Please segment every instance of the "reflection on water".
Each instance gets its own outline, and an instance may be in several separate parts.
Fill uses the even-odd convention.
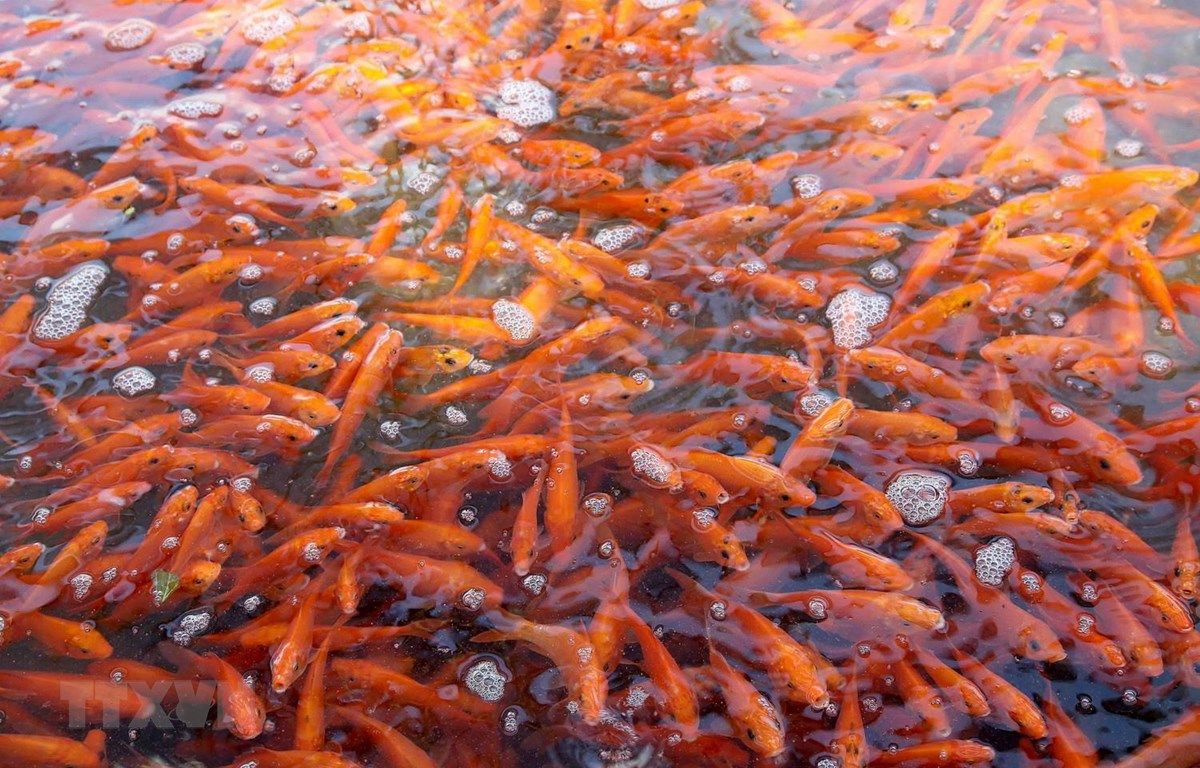
[[[775,2],[771,0],[448,0],[444,2],[30,2],[0,8],[0,399],[0,751],[27,765],[482,766],[1070,766],[1186,766],[1197,727],[1200,644],[1192,615],[1200,568],[1193,530],[1200,420],[1196,170],[1200,25],[1186,5],[1117,0]]]

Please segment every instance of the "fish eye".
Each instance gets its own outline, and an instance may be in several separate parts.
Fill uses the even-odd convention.
[[[1098,463],[1101,468],[1105,470],[1111,469],[1111,462],[1104,458],[1100,458]]]

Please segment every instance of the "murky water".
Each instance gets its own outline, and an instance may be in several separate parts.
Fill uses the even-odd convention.
[[[811,3],[615,0],[360,3],[74,2],[9,2],[0,9],[0,546],[0,753],[23,765],[508,766],[1185,766],[1198,715],[1195,514],[1200,393],[1197,195],[1200,23],[1190,5],[1119,0]]]

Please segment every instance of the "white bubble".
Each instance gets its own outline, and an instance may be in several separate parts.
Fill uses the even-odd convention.
[[[113,389],[125,397],[134,397],[145,392],[151,391],[156,385],[156,378],[153,373],[143,367],[133,366],[120,371],[112,377],[111,382]]]
[[[845,349],[861,348],[871,341],[870,330],[882,324],[886,319],[891,303],[887,296],[852,286],[842,291],[831,299],[824,313],[831,323],[835,345]]]
[[[709,614],[714,620],[723,621],[727,617],[728,611],[728,606],[724,601],[718,600],[710,604],[709,609]]]
[[[110,29],[105,35],[105,47],[112,51],[127,51],[139,48],[147,44],[154,36],[156,28],[151,22],[138,18],[130,18]]]
[[[169,46],[164,53],[172,67],[189,68],[198,64],[204,60],[207,52],[203,45],[193,42],[185,42]]]
[[[261,297],[250,303],[248,309],[251,314],[266,316],[271,316],[276,312],[278,304],[278,300],[273,297]]]
[[[93,577],[87,573],[78,573],[69,580],[73,591],[74,600],[78,601],[82,600],[88,593],[93,583]]]
[[[444,420],[449,424],[455,426],[460,426],[466,424],[468,420],[466,413],[460,408],[454,405],[445,406],[443,413]]]
[[[494,479],[501,480],[506,480],[512,477],[513,471],[513,466],[511,462],[505,454],[497,452],[486,460],[487,467],[490,474]]]
[[[397,440],[401,434],[402,428],[401,422],[390,420],[380,423],[379,430],[382,436],[389,440]]]
[[[629,263],[626,268],[626,272],[629,277],[636,279],[645,279],[650,276],[651,270],[649,263],[642,261]]]
[[[212,616],[205,612],[200,612],[186,615],[180,618],[179,625],[182,630],[193,636],[203,633],[208,629],[211,623]]]
[[[1124,139],[1117,142],[1114,147],[1114,150],[1117,155],[1124,158],[1133,158],[1139,156],[1142,152],[1144,146],[1142,142],[1132,139]]]
[[[309,542],[302,548],[302,558],[306,561],[312,563],[318,562],[321,559],[322,549],[316,542]]]
[[[1161,352],[1153,351],[1146,351],[1141,355],[1140,364],[1140,369],[1144,375],[1153,378],[1164,377],[1170,374],[1174,369],[1174,361],[1169,357]]]
[[[473,587],[464,591],[460,597],[462,604],[470,610],[477,610],[483,605],[487,595],[483,589],[477,587]]]
[[[523,127],[529,127],[550,122],[557,116],[555,101],[553,92],[545,86],[535,80],[508,80],[501,84],[499,96],[503,103],[496,108],[497,116]]]
[[[439,182],[441,180],[434,174],[429,172],[421,171],[407,181],[407,187],[420,195],[425,196],[429,194]]]
[[[730,79],[726,84],[727,90],[734,93],[741,93],[749,90],[752,84],[750,78],[742,75],[738,75]]]
[[[513,342],[524,342],[533,338],[536,328],[535,320],[531,312],[521,304],[505,299],[498,299],[492,306],[492,319],[509,337]]]
[[[810,417],[815,417],[821,413],[834,402],[835,394],[825,390],[817,390],[801,396],[799,400],[799,405],[801,412]]]
[[[893,282],[899,277],[899,270],[896,265],[889,261],[881,259],[871,264],[868,269],[868,276],[871,281],[879,285],[885,285]]]
[[[196,98],[188,98],[174,101],[167,106],[167,111],[176,116],[186,119],[199,119],[205,117],[217,117],[223,112],[223,104],[215,100]]]
[[[1006,536],[995,540],[979,548],[975,553],[975,562],[974,567],[976,576],[982,583],[998,587],[1012,567],[1015,559],[1015,551],[1014,542]]]
[[[262,44],[291,32],[298,25],[298,18],[291,13],[279,7],[254,14],[242,20],[241,25],[241,31],[244,38],[249,42],[257,44]]]
[[[611,513],[613,506],[613,497],[606,493],[597,492],[587,495],[583,501],[583,507],[588,514],[594,517],[603,517]]]
[[[505,206],[505,210],[511,217],[519,217],[524,215],[527,209],[526,205],[522,201],[516,200],[511,200]]]
[[[936,473],[920,470],[900,472],[887,486],[886,495],[901,514],[906,523],[912,526],[926,525],[941,516],[948,498],[950,480],[944,476]]]
[[[657,10],[674,6],[683,1],[681,0],[639,0],[639,3],[645,8],[649,10]]]
[[[523,588],[533,595],[538,595],[542,593],[547,583],[546,576],[539,574],[528,574],[522,581]]]
[[[481,699],[488,702],[495,702],[503,698],[505,692],[506,678],[501,672],[496,662],[490,659],[483,659],[470,667],[464,678],[465,685]]]
[[[622,224],[601,229],[595,233],[592,239],[594,245],[607,253],[614,253],[621,250],[637,239],[639,231],[637,227],[627,224]]]
[[[676,468],[673,464],[654,450],[643,447],[636,447],[630,453],[632,464],[632,470],[635,475],[655,485],[664,485],[670,481],[672,475]]]
[[[792,188],[797,196],[802,199],[812,199],[821,193],[823,189],[823,182],[820,176],[813,174],[803,174],[793,178],[791,181]]]
[[[83,327],[88,310],[98,294],[109,273],[108,267],[100,262],[87,262],[76,267],[55,283],[46,296],[47,306],[32,328],[35,338],[51,341],[61,339],[78,331]]]

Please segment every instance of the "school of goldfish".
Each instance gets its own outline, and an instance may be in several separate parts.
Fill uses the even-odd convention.
[[[689,766],[1185,768],[1200,763],[1200,558],[1192,525],[1200,489],[1200,242],[1196,164],[1200,157],[1200,17],[1158,0],[253,0],[19,0],[0,8],[0,766],[159,766]],[[217,683],[203,727],[179,715],[180,681]]]

